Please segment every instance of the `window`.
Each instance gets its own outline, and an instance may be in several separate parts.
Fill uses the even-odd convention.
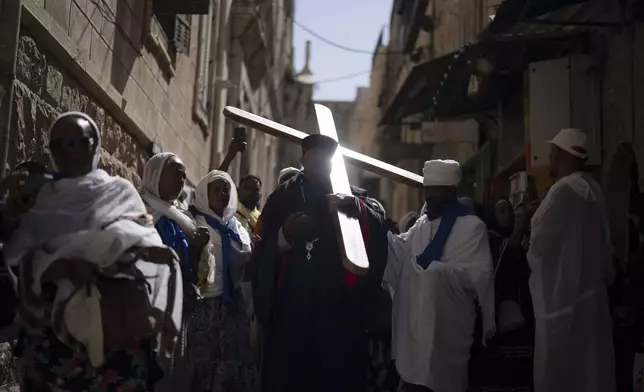
[[[210,0],[153,0],[153,13],[165,37],[168,53],[171,57],[175,58],[177,53],[189,54],[191,33],[192,15],[208,15],[210,11]]]
[[[155,14],[166,40],[171,53],[175,55],[178,53],[189,55],[191,24],[191,16],[187,15],[161,15]]]

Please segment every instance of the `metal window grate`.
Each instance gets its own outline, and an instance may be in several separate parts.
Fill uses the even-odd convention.
[[[179,53],[188,54],[190,50],[191,36],[191,16],[187,15],[177,15],[175,23],[174,40],[174,44],[176,52]]]

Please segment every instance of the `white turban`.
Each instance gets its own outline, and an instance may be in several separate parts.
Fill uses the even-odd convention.
[[[423,186],[456,186],[461,182],[462,175],[459,163],[453,160],[431,160],[424,163],[423,174],[424,177],[423,182]]]

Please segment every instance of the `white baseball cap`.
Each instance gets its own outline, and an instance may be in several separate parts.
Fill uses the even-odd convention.
[[[559,148],[579,158],[584,159],[588,158],[587,135],[579,129],[567,128],[559,131],[559,132],[552,140],[545,142],[547,143],[556,145]]]

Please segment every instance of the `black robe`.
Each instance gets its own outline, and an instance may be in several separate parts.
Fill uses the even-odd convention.
[[[357,392],[364,390],[369,366],[368,341],[368,330],[378,328],[378,316],[391,305],[389,297],[383,294],[381,283],[387,256],[386,230],[384,224],[384,217],[365,201],[365,192],[354,189],[354,195],[359,196],[362,213],[360,220],[370,262],[369,273],[358,278],[343,267],[332,214],[328,210],[325,190],[310,183],[300,173],[276,190],[269,198],[262,214],[262,241],[256,249],[254,260],[256,271],[254,285],[256,314],[263,328],[264,334],[262,377],[262,392],[320,391]],[[297,244],[290,250],[280,253],[278,249],[278,233],[287,216],[295,212],[304,212],[314,219],[317,239],[308,261],[304,244]]]

